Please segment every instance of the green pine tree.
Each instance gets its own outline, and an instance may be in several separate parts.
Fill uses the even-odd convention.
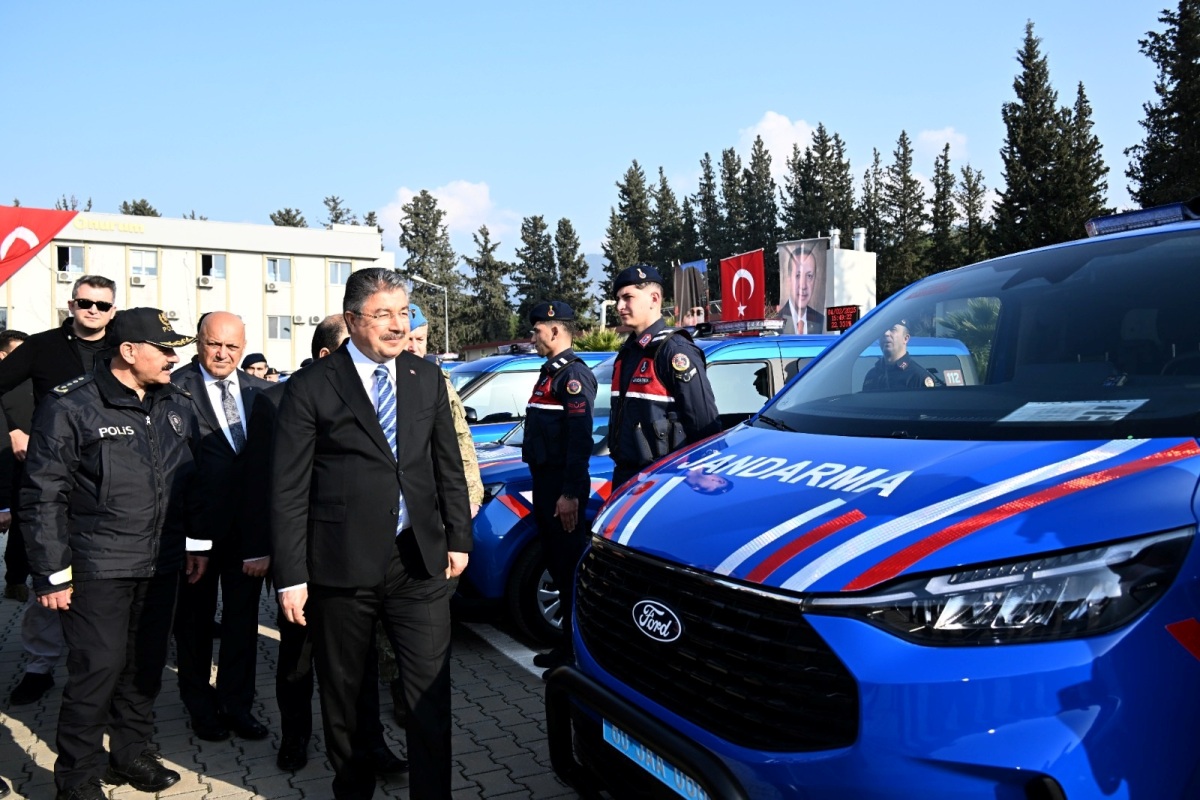
[[[836,132],[832,139],[831,150],[826,171],[822,178],[827,199],[830,227],[840,230],[844,242],[851,237],[856,218],[854,191],[854,181],[850,162],[846,152],[846,144]]]
[[[866,230],[865,249],[869,252],[879,253],[885,244],[884,201],[883,195],[884,181],[884,172],[879,151],[873,148],[873,158],[871,166],[864,171],[861,197],[858,205],[857,218]]]
[[[722,153],[720,172],[721,233],[720,241],[721,249],[719,259],[743,252],[747,249],[745,242],[747,222],[746,217],[744,182],[742,161],[734,148],[727,148]]]
[[[601,287],[604,299],[614,299],[614,293],[612,288],[615,277],[625,269],[639,263],[639,246],[635,235],[624,219],[615,209],[610,209],[610,218],[602,248],[606,261],[606,278]]]
[[[785,241],[818,237],[824,228],[824,201],[816,173],[816,165],[811,145],[801,152],[798,144],[793,144],[791,155],[787,158],[782,195],[781,218],[782,234]]]
[[[651,200],[644,172],[636,159],[616,185],[618,189],[618,202],[617,211],[627,225],[637,241],[640,257],[645,260],[653,256],[654,248],[651,214]]]
[[[669,184],[664,171],[660,166],[658,183],[652,192],[653,206],[651,214],[652,240],[652,248],[649,255],[649,262],[658,268],[666,283],[665,291],[670,295],[673,289],[673,274],[674,266],[680,259],[683,246],[683,222],[682,213],[676,196]]]
[[[466,319],[469,332],[469,340],[475,343],[502,341],[512,338],[511,321],[513,317],[513,309],[510,302],[505,277],[512,272],[512,265],[497,258],[495,253],[501,243],[491,241],[489,229],[484,225],[473,235],[476,251],[475,257],[463,256],[468,269],[465,279],[468,299]]]
[[[119,213],[126,215],[158,217],[162,215],[145,199],[139,199],[131,202],[127,201],[121,203]]]
[[[1058,180],[1060,195],[1054,207],[1056,223],[1055,237],[1059,242],[1084,237],[1087,219],[1112,213],[1106,204],[1108,167],[1104,163],[1099,138],[1094,134],[1091,108],[1083,84],[1079,82],[1074,109],[1063,108],[1060,113],[1063,129],[1060,145]]]
[[[432,353],[446,347],[446,333],[445,316],[449,315],[449,338],[448,347],[452,351],[465,341],[463,334],[469,323],[466,319],[468,312],[461,294],[461,277],[456,268],[458,259],[451,245],[447,226],[444,222],[445,212],[439,208],[437,198],[423,189],[401,208],[399,246],[408,254],[403,265],[405,273],[442,287],[445,291],[413,281],[411,299],[424,307],[429,323],[429,348]]]
[[[1005,187],[994,210],[992,251],[1000,255],[1060,241],[1052,211],[1060,195],[1056,172],[1057,158],[1061,153],[1061,117],[1057,109],[1057,94],[1051,85],[1047,60],[1040,50],[1041,40],[1033,35],[1033,22],[1027,22],[1024,44],[1017,58],[1023,71],[1014,79],[1015,102],[1004,103],[1001,116],[1006,126],[1006,138],[1001,150]]]
[[[928,274],[925,262],[928,240],[925,228],[928,222],[925,206],[923,187],[912,171],[912,147],[906,132],[902,131],[893,154],[894,161],[886,169],[882,194],[883,208],[884,246],[879,255],[878,298],[882,300],[911,283]]]
[[[1143,105],[1145,116],[1140,122],[1146,134],[1142,142],[1124,151],[1131,158],[1125,174],[1130,179],[1129,192],[1143,208],[1187,200],[1200,193],[1200,0],[1179,0],[1177,10],[1165,9],[1158,20],[1167,27],[1162,31],[1150,31],[1139,43],[1141,52],[1154,62],[1158,70],[1154,88],[1157,100]]]
[[[681,231],[680,248],[678,260],[681,264],[697,260],[703,257],[698,232],[698,223],[692,199],[685,196],[681,208]]]
[[[68,210],[72,211],[81,210],[85,212],[92,210],[92,198],[88,198],[82,209],[80,208],[80,204],[76,196],[72,194],[69,198],[64,194],[60,200],[55,200],[55,210]],[[14,199],[14,205],[19,207],[19,202]]]
[[[527,322],[529,313],[534,305],[557,298],[559,288],[557,267],[550,234],[544,218],[539,215],[525,217],[522,222],[520,235],[522,244],[516,251],[517,260],[514,271],[514,288],[519,301],[517,313],[522,325]]]
[[[554,248],[558,269],[558,292],[556,298],[571,306],[581,327],[589,327],[594,324],[593,301],[591,294],[591,282],[588,277],[589,266],[581,251],[580,240],[570,220],[562,217],[557,223],[554,239]]]
[[[961,170],[961,181],[955,193],[955,200],[961,225],[959,232],[959,241],[963,264],[977,263],[989,257],[988,243],[991,237],[990,225],[985,216],[987,199],[987,190],[981,170],[973,169],[968,163]]]
[[[323,203],[327,211],[327,219],[323,224],[326,229],[332,229],[333,224],[339,224],[358,225],[357,218],[349,208],[343,206],[343,202],[341,198],[337,196],[328,196],[324,198]]]
[[[954,200],[956,178],[950,165],[950,146],[947,142],[935,162],[932,180],[933,194],[930,204],[930,226],[928,264],[933,273],[955,268],[962,265],[961,243],[957,228],[957,210]]]
[[[710,298],[719,297],[719,260],[730,253],[723,252],[722,233],[723,229],[722,214],[716,179],[710,154],[706,152],[701,161],[701,175],[697,192],[692,204],[695,211],[697,238],[701,257],[706,258]]]
[[[777,188],[771,173],[771,157],[760,136],[756,138],[751,150],[749,163],[743,173],[742,180],[745,223],[744,246],[746,250],[763,249],[765,278],[765,296],[769,305],[773,305],[780,296],[778,259],[775,246],[779,236]]]
[[[271,213],[269,217],[273,224],[277,226],[288,227],[296,227],[303,228],[308,227],[306,220],[300,210],[287,207]]]

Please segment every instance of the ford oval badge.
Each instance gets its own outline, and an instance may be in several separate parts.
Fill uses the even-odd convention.
[[[666,643],[674,641],[679,638],[682,632],[682,623],[676,614],[669,608],[661,603],[651,600],[642,600],[634,605],[632,611],[633,620],[637,628],[647,636],[657,641]]]

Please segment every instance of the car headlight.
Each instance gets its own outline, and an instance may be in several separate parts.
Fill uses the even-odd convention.
[[[1059,640],[1107,633],[1132,621],[1161,597],[1177,574],[1196,531],[1188,528],[1086,549],[1052,554],[988,566],[968,567],[952,572],[906,579],[883,586],[866,594],[809,597],[804,604],[806,612],[856,616],[913,642],[930,645],[989,645]]]
[[[497,482],[495,483],[485,484],[483,488],[484,492],[483,503],[485,504],[489,502],[502,492],[506,484],[503,482]]]

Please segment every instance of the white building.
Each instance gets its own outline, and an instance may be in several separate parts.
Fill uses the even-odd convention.
[[[239,315],[246,323],[248,352],[264,352],[270,365],[282,370],[295,369],[310,353],[312,326],[331,313],[340,313],[345,283],[350,272],[367,267],[394,268],[394,254],[383,251],[380,233],[372,226],[337,225],[331,230],[81,212],[0,288],[0,326],[34,333],[62,323],[74,281],[84,274],[99,274],[117,282],[117,308],[149,306],[164,310],[178,332],[195,333],[197,320],[203,313],[225,309]],[[185,364],[195,349],[179,350]]]

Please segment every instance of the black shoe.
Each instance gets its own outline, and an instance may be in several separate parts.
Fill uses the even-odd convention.
[[[4,779],[0,778],[0,798],[6,797],[10,793],[11,789],[7,783]]]
[[[204,715],[194,715],[191,719],[192,729],[197,738],[207,741],[219,742],[229,739],[230,731],[216,716]]]
[[[106,800],[106,796],[103,790],[100,780],[93,778],[84,783],[70,789],[58,791],[56,795],[56,800]]]
[[[129,784],[139,791],[155,793],[162,791],[179,782],[181,778],[180,774],[162,765],[160,755],[154,751],[146,750],[125,768],[121,769],[110,766],[105,777],[105,782],[116,785]]]
[[[396,756],[386,745],[382,744],[370,751],[369,756],[372,767],[377,775],[392,775],[407,772],[409,768],[409,762]]]
[[[218,717],[221,723],[241,738],[249,740],[259,740],[267,738],[269,730],[248,711],[229,714],[221,713]]]
[[[54,686],[54,678],[49,674],[26,672],[20,682],[14,689],[10,697],[10,705],[16,706],[30,704],[38,702],[48,690]]]
[[[295,772],[305,767],[308,761],[307,754],[308,737],[284,736],[281,742],[277,756],[277,765],[281,770]]]
[[[555,648],[547,653],[540,653],[534,656],[533,661],[534,666],[545,669],[571,663],[573,660],[572,653],[564,648]]]

